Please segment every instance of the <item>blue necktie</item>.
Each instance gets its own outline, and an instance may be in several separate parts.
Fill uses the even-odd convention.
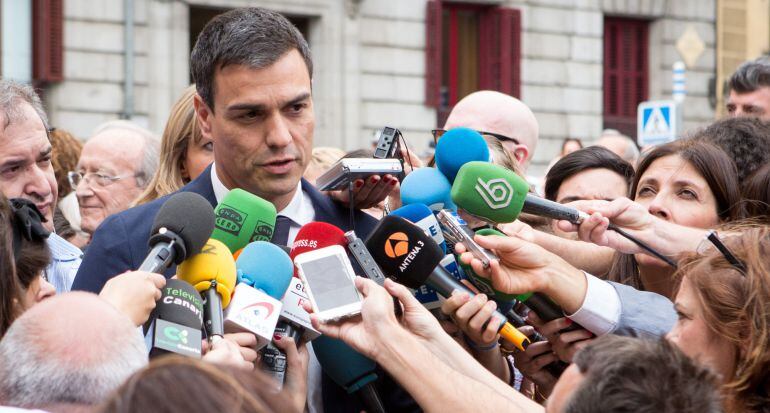
[[[289,218],[284,216],[278,215],[276,219],[276,223],[273,234],[271,239],[271,243],[282,246],[288,246],[289,232],[291,225],[294,222]]]

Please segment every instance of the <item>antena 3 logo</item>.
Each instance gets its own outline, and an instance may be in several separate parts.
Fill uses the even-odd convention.
[[[219,229],[223,231],[237,236],[241,230],[244,223],[248,215],[245,213],[230,206],[224,206],[216,210],[215,226]]]
[[[392,234],[386,241],[384,246],[386,255],[391,258],[396,258],[407,254],[409,245],[408,244],[408,238],[406,234],[402,232],[398,232]]]
[[[422,240],[418,240],[415,246],[410,251],[408,236],[402,232],[397,232],[390,235],[386,241],[384,247],[386,255],[391,258],[396,258],[406,256],[399,266],[399,270],[402,274],[407,270],[414,259],[425,245]]]
[[[480,178],[478,178],[478,184],[474,187],[489,207],[494,210],[504,208],[510,205],[514,192],[512,186],[506,180],[499,178],[489,180],[485,182]]]

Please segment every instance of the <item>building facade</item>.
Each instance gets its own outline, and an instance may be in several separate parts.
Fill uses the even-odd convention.
[[[738,61],[766,52],[768,36],[746,51],[728,43],[731,31],[754,11],[763,10],[767,26],[767,0],[472,0],[460,2],[432,0],[2,0],[2,75],[29,79],[40,87],[53,124],[86,139],[97,124],[111,119],[127,117],[160,133],[175,99],[190,82],[188,57],[193,41],[207,20],[228,8],[259,5],[285,13],[306,35],[313,51],[316,69],[313,84],[317,119],[316,144],[352,149],[369,145],[374,132],[386,124],[401,129],[410,145],[423,149],[430,140],[430,130],[440,125],[453,103],[475,89],[496,89],[518,96],[533,109],[540,123],[541,141],[535,155],[534,173],[538,173],[558,151],[562,138],[575,137],[590,143],[607,127],[635,132],[636,106],[642,100],[671,98],[673,63],[687,61],[684,125],[686,129],[713,121],[722,82]],[[25,31],[23,19],[31,19],[32,38],[18,35]],[[30,63],[23,58],[25,48],[29,48]],[[723,46],[717,57],[718,34]],[[748,42],[746,33],[736,43]]]

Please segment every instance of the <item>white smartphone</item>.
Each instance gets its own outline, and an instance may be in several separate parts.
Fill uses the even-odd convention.
[[[321,321],[334,321],[360,314],[362,297],[355,286],[354,281],[355,274],[344,248],[338,245],[333,245],[297,255],[294,259],[300,277],[304,283],[314,312]]]

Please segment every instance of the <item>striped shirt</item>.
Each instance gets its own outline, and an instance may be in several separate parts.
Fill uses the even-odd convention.
[[[57,294],[61,294],[70,291],[74,279],[82,260],[82,251],[64,239],[52,232],[46,241],[51,253],[51,262],[45,271],[45,278],[52,284],[56,290]]]

